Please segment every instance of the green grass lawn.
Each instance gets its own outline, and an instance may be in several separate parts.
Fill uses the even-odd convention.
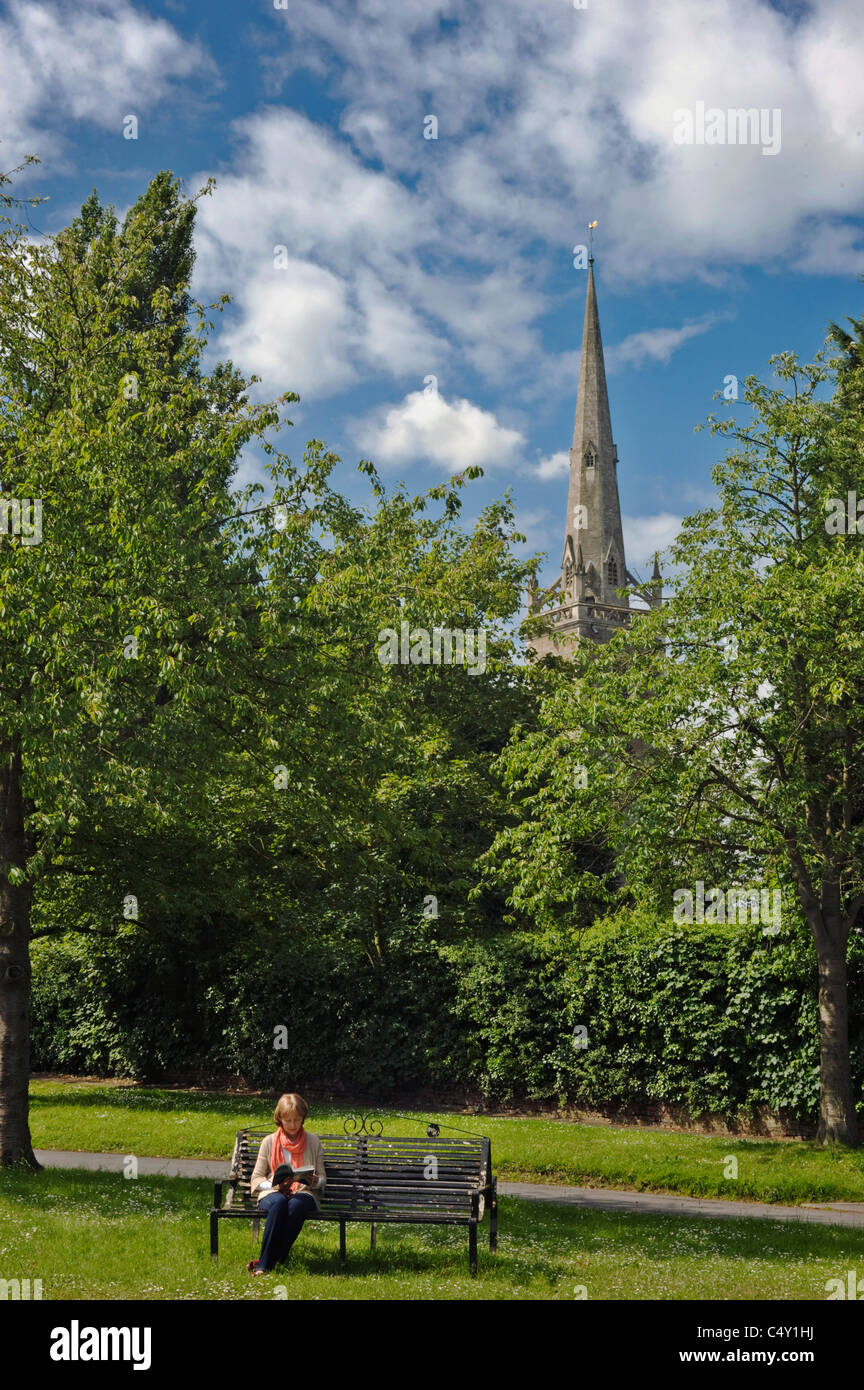
[[[568,1184],[784,1203],[864,1200],[864,1151],[831,1151],[802,1141],[765,1141],[578,1124],[550,1119],[473,1117],[436,1110],[428,1115],[441,1121],[444,1136],[460,1130],[491,1137],[494,1169],[502,1180]],[[31,1085],[31,1128],[35,1148],[131,1153],[142,1156],[230,1158],[236,1128],[271,1126],[273,1101],[249,1096],[164,1090],[111,1083],[90,1084],[35,1080]],[[343,1118],[356,1112],[352,1108],[320,1104],[310,1113],[309,1128],[320,1133],[341,1132]],[[385,1133],[407,1135],[426,1133],[422,1118],[412,1121],[385,1107],[374,1112],[384,1120]],[[724,1177],[728,1157],[737,1158],[737,1179]]]
[[[49,1170],[35,1175],[19,1171],[0,1172],[0,1278],[42,1279],[42,1299],[269,1300],[280,1296],[307,1300],[354,1299],[439,1300],[501,1299],[574,1301],[583,1287],[588,1300],[826,1300],[826,1280],[846,1277],[849,1268],[864,1274],[864,1231],[761,1220],[711,1220],[607,1213],[511,1199],[501,1200],[499,1253],[488,1253],[488,1223],[481,1226],[478,1279],[467,1273],[467,1231],[456,1228],[380,1227],[377,1250],[369,1251],[369,1227],[348,1228],[348,1273],[338,1273],[338,1226],[308,1221],[285,1269],[254,1280],[244,1270],[255,1251],[249,1222],[222,1223],[219,1264],[210,1261],[207,1214],[213,1190],[207,1181],[151,1177],[128,1181],[115,1174]]]

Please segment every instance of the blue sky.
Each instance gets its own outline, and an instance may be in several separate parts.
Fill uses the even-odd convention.
[[[596,217],[596,269],[629,565],[643,572],[651,550],[670,542],[683,515],[710,500],[710,470],[722,444],[692,430],[712,410],[726,375],[766,374],[769,355],[790,348],[807,360],[823,343],[828,320],[864,312],[861,214],[864,209],[864,9],[857,0],[765,4],[749,0],[590,0],[580,9],[569,0],[287,0],[165,0],[161,3],[12,1],[0,8],[0,135],[5,169],[30,152],[43,160],[18,188],[51,196],[32,216],[34,226],[49,233],[65,225],[93,186],[122,212],[158,170],[170,167],[192,192],[213,175],[218,187],[201,205],[195,287],[202,299],[228,292],[235,302],[220,320],[213,352],[262,377],[261,395],[300,391],[288,452],[298,458],[307,437],[321,437],[344,459],[338,483],[353,497],[365,497],[361,456],[418,491],[476,461],[486,474],[464,494],[466,520],[510,486],[529,549],[549,550],[548,578],[560,562],[585,286],[572,254]],[[759,143],[675,143],[675,112],[706,109],[779,111],[779,149],[766,155]],[[123,138],[128,115],[138,119],[138,139]],[[252,457],[244,462],[244,481],[259,475]]]

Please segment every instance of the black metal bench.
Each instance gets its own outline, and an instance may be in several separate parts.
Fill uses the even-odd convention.
[[[497,1180],[491,1173],[491,1142],[487,1137],[441,1138],[438,1123],[429,1123],[426,1138],[384,1138],[382,1120],[346,1120],[343,1135],[320,1135],[327,1178],[320,1210],[307,1219],[340,1222],[340,1268],[346,1267],[346,1228],[348,1222],[365,1222],[371,1225],[370,1247],[375,1248],[377,1225],[395,1223],[464,1225],[468,1227],[470,1274],[477,1274],[477,1227],[488,1207],[490,1253],[497,1251]],[[244,1129],[237,1133],[237,1171],[214,1185],[214,1200],[210,1215],[210,1255],[218,1259],[218,1228],[220,1220],[238,1218],[252,1219],[255,1240],[266,1217],[250,1194],[250,1181],[262,1140],[274,1130]]]

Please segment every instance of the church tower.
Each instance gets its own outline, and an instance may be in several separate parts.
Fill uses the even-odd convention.
[[[630,623],[632,610],[624,587],[640,583],[627,570],[623,538],[617,477],[618,452],[613,441],[594,277],[594,257],[589,262],[578,393],[572,444],[565,536],[560,579],[541,595],[535,586],[532,593],[531,612],[543,611],[548,624],[548,635],[530,640],[537,657],[552,652],[565,657],[572,642],[584,638],[605,643],[615,630]],[[656,583],[660,575],[655,563],[655,587],[644,593],[648,602],[660,601]]]

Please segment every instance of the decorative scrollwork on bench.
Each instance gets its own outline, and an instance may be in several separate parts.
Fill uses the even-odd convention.
[[[383,1121],[364,1115],[357,1117],[348,1117],[343,1122],[343,1130],[347,1136],[356,1137],[367,1135],[379,1137],[383,1134]]]

